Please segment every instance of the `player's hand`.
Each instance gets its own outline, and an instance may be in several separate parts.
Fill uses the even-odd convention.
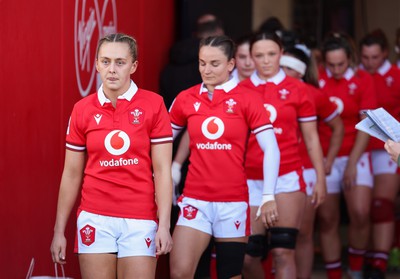
[[[385,143],[384,147],[386,151],[387,151],[391,158],[394,162],[398,163],[399,156],[400,152],[400,143],[395,142],[391,140],[389,140]]]
[[[348,164],[344,172],[343,182],[345,191],[346,190],[350,190],[352,187],[356,185],[357,169],[357,168],[356,164]]]
[[[319,182],[315,185],[314,190],[312,194],[312,197],[311,202],[314,208],[316,208],[322,204],[325,200],[327,192],[327,190],[325,180]]]
[[[67,242],[65,237],[63,233],[56,233],[55,231],[50,249],[52,257],[53,262],[56,263],[61,264],[65,264],[66,262],[66,246]]]
[[[179,185],[181,178],[181,169],[182,165],[174,161],[175,162],[172,162],[171,170],[172,174],[173,188],[172,195],[173,193],[172,201],[173,205],[177,205],[177,199],[178,199],[180,194],[179,191]]]
[[[256,215],[256,219],[261,218],[262,223],[263,223],[266,228],[270,228],[276,225],[276,224],[279,220],[279,217],[277,207],[275,200],[273,200],[262,204],[259,208]]]
[[[159,227],[157,231],[156,238],[156,254],[157,256],[166,254],[170,252],[171,251],[173,242],[170,234],[169,229],[163,227]]]

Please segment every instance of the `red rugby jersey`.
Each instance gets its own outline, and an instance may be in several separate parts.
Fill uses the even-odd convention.
[[[170,116],[173,129],[181,129],[186,125],[190,138],[190,163],[183,194],[189,197],[209,201],[225,202],[234,201],[248,201],[248,192],[244,167],[245,152],[250,131],[255,134],[268,129],[272,129],[272,126],[266,115],[261,100],[256,93],[237,84],[236,80],[232,79],[224,84],[215,88],[212,99],[209,99],[207,89],[201,84],[192,87],[180,93],[175,100],[170,109]]]
[[[300,137],[299,122],[316,121],[317,118],[314,103],[310,96],[308,89],[304,83],[294,78],[285,75],[282,69],[278,74],[266,82],[261,80],[256,73],[240,84],[256,90],[262,95],[265,109],[274,127],[275,134],[280,150],[280,167],[279,174],[280,176],[293,171],[301,169],[303,164],[300,155],[299,143]],[[256,141],[255,137],[251,135],[248,146],[248,151],[246,155],[246,172],[248,179],[263,180],[262,163],[263,157],[261,156],[262,152]]]
[[[390,64],[390,62],[386,60],[376,73],[372,74],[378,98],[377,99],[377,107],[382,107],[390,113],[395,118],[400,121],[400,69],[395,66]],[[384,143],[378,139],[371,137],[369,145],[371,149],[383,149]]]
[[[331,101],[336,103],[337,106],[344,125],[344,136],[341,148],[339,151],[338,156],[348,156],[353,148],[357,132],[355,126],[360,120],[360,113],[366,110],[376,108],[376,93],[374,83],[372,77],[365,71],[358,69],[355,71],[349,67],[344,75],[344,77],[338,80],[334,79],[329,71],[324,69],[320,73],[320,79],[319,81],[322,92],[328,95]],[[322,123],[319,127],[319,131],[320,139],[324,154],[326,156],[329,146],[331,132],[330,128],[326,125]]]
[[[96,95],[92,94],[76,103],[72,112],[66,138],[66,148],[75,151],[86,151],[88,155],[84,175],[80,208],[86,211],[98,214],[119,217],[156,220],[156,213],[155,194],[150,153],[151,144],[167,143],[172,141],[172,132],[168,113],[163,102],[162,97],[155,93],[137,88],[132,81],[129,90],[117,99],[116,109],[105,96],[101,86]]]

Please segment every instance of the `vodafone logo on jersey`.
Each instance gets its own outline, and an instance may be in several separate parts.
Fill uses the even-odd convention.
[[[271,123],[274,123],[275,119],[276,121],[277,115],[277,111],[273,105],[269,104],[264,104],[264,108],[266,109],[269,119]]]
[[[214,116],[211,116],[204,120],[201,126],[201,130],[203,135],[208,139],[211,140],[216,140],[218,139],[224,134],[225,128],[224,122],[219,118]],[[197,149],[202,150],[230,150],[232,149],[232,145],[228,143],[220,143],[216,141],[214,142],[196,143],[196,145]]]
[[[129,149],[130,145],[130,141],[129,137],[124,131],[118,130],[114,130],[109,133],[106,137],[104,143],[106,149],[110,154],[115,155],[121,155],[123,154]]]
[[[225,129],[223,121],[219,118],[214,116],[207,118],[203,123],[201,127],[202,132],[205,137],[211,140],[215,140],[219,138],[223,135]]]
[[[331,96],[330,98],[329,98],[331,102],[335,103],[337,107],[337,109],[340,115],[342,113],[344,108],[344,104],[343,102],[340,98]]]
[[[270,121],[273,124],[277,118],[277,111],[275,107],[273,105],[269,104],[264,104],[264,108],[265,108]],[[278,127],[275,127],[274,125],[274,130],[275,134],[281,134],[283,133],[283,129]]]

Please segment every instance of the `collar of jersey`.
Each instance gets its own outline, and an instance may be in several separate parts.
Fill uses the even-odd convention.
[[[268,82],[273,83],[276,85],[280,84],[285,78],[286,76],[283,70],[279,68],[279,72],[274,76],[273,77],[266,80],[261,79],[257,73],[257,71],[253,72],[253,73],[250,78],[252,82],[256,87],[260,85],[261,84],[265,84]]]
[[[353,77],[355,73],[353,69],[349,67],[348,67],[346,71],[343,76],[343,78],[344,78],[348,81]],[[330,78],[332,77],[332,73],[326,68],[326,72],[329,79]]]
[[[382,76],[383,76],[389,71],[391,67],[391,63],[387,60],[385,60],[385,61],[381,67],[379,68],[377,72]]]
[[[138,90],[138,88],[136,84],[131,80],[130,86],[128,90],[123,94],[119,96],[118,95],[118,99],[127,99],[125,100],[131,101],[131,100]],[[98,90],[98,99],[102,107],[105,103],[109,103],[111,102],[105,95],[103,91],[103,86],[102,84]]]
[[[222,90],[226,92],[227,93],[237,86],[238,83],[237,83],[236,79],[235,79],[231,77],[228,81],[221,85],[216,86],[215,89],[216,90]],[[208,92],[208,90],[204,83],[201,84],[200,94]]]

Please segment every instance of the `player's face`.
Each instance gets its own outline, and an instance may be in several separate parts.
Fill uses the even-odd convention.
[[[208,46],[202,46],[199,51],[199,69],[202,79],[208,90],[212,91],[215,87],[224,83],[228,81],[230,73],[233,69],[235,64],[234,59],[228,60],[222,49],[218,47]]]
[[[332,50],[327,52],[325,55],[325,63],[327,68],[332,74],[335,79],[341,79],[350,65],[350,62],[344,50],[342,49],[335,49],[337,50]]]
[[[259,77],[265,80],[270,78],[276,75],[279,71],[279,63],[282,53],[282,51],[277,43],[271,40],[259,40],[253,44],[251,54]]]
[[[382,66],[387,56],[387,52],[386,51],[382,51],[381,47],[377,44],[374,44],[370,46],[362,46],[361,53],[361,62],[366,70],[370,73],[376,73],[378,69]]]
[[[255,66],[250,54],[250,47],[249,43],[244,43],[240,45],[239,45],[236,52],[235,57],[236,67],[240,78],[243,79],[250,77],[253,72],[254,72],[255,68]]]
[[[129,50],[129,44],[122,42],[105,42],[100,47],[96,63],[97,70],[100,74],[103,84],[103,89],[106,94],[109,93],[120,95],[124,93],[129,89],[130,83],[130,75],[136,71],[138,61],[133,61],[133,59]]]

